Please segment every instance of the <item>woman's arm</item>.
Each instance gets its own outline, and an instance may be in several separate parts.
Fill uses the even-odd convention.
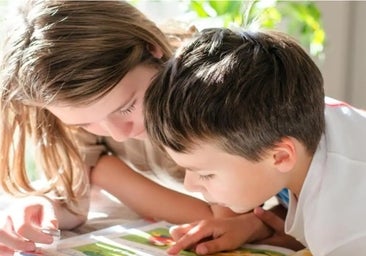
[[[156,183],[133,170],[117,157],[105,155],[101,157],[97,164],[91,173],[91,182],[96,185],[104,189],[116,197],[127,206],[143,217],[150,218],[157,220],[163,220],[177,224],[212,218],[214,214],[218,216],[231,216],[235,214],[228,210],[222,209],[216,206],[212,209],[210,205],[203,201],[193,197],[171,190]]]
[[[75,228],[85,223],[86,222],[89,208],[90,199],[90,195],[89,194],[84,196],[79,200],[77,207],[79,214],[74,213],[69,210],[61,201],[55,200],[50,201],[52,202],[56,218],[58,221],[58,225],[60,229],[64,229],[67,230]]]

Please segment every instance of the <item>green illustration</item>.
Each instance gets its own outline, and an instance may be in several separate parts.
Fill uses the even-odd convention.
[[[87,256],[130,256],[141,255],[138,250],[143,250],[145,253],[149,250],[141,248],[157,248],[164,251],[175,242],[170,236],[168,228],[164,227],[159,227],[148,231],[134,230],[130,230],[129,234],[123,235],[117,238],[140,244],[142,246],[137,246],[132,248],[112,239],[111,238],[111,243],[104,241],[100,241],[73,248],[75,250]],[[249,248],[241,248],[233,251],[223,252],[213,254],[210,256],[286,256],[286,254],[267,249]],[[187,256],[195,256],[198,254],[188,251],[183,251],[178,255]]]

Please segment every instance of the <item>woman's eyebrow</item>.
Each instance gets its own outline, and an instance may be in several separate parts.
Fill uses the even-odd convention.
[[[184,168],[189,171],[195,172],[199,171],[199,169],[194,167],[181,167]]]
[[[130,96],[126,101],[122,103],[109,113],[108,113],[107,117],[110,114],[114,113],[118,111],[122,108],[124,108],[130,104],[130,103],[134,97],[136,93],[137,92],[135,92],[130,95]],[[82,123],[78,124],[68,124],[74,126],[85,127],[91,124],[89,123]]]
[[[118,111],[123,108],[126,108],[131,102],[134,99],[136,92],[135,90],[126,101],[122,103],[111,112],[109,113],[114,113]]]

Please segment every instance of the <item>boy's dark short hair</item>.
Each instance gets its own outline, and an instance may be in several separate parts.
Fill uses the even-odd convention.
[[[187,152],[200,141],[213,142],[229,153],[242,156],[253,161],[260,160],[264,152],[274,146],[281,138],[291,136],[303,143],[310,154],[314,153],[324,129],[324,92],[321,72],[308,54],[292,39],[288,35],[278,32],[253,32],[242,30],[235,31],[224,28],[205,29],[191,42],[183,48],[168,62],[164,71],[157,76],[145,95],[145,122],[147,130],[153,141],[179,152]]]

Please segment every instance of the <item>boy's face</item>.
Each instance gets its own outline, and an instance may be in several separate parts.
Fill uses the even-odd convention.
[[[178,153],[168,148],[166,148],[170,156],[180,165],[186,169],[185,184],[186,189],[195,192],[201,192],[207,201],[225,206],[238,213],[243,213],[249,211],[263,203],[282,189],[285,185],[285,179],[282,173],[276,170],[272,157],[269,156],[258,162],[252,162],[240,156],[228,154],[213,144],[203,143],[188,153]]]

